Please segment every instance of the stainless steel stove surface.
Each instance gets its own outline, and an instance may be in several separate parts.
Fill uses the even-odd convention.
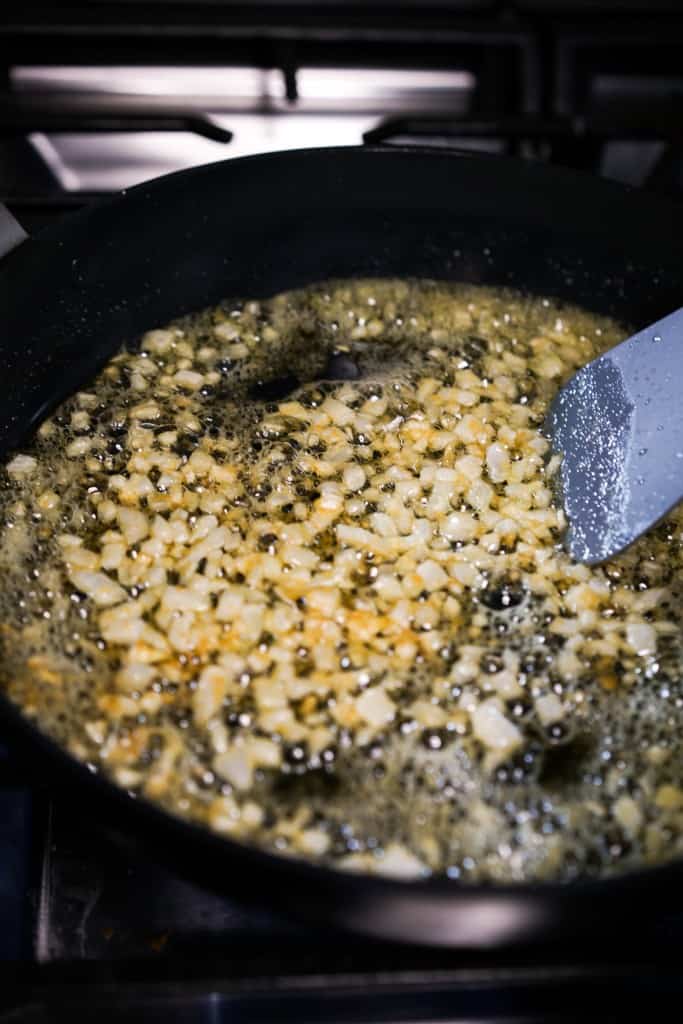
[[[481,0],[386,3],[256,4],[151,2],[98,4],[43,7],[29,2],[4,14],[0,28],[5,75],[0,93],[0,196],[31,232],[111,192],[161,173],[228,156],[305,145],[414,142],[474,148],[566,164],[680,198],[683,18],[678,0],[497,3]],[[380,943],[305,924],[297,905],[287,917],[255,909],[175,875],[163,855],[86,817],[75,793],[36,777],[17,755],[0,755],[0,961],[6,976],[0,991],[0,1023],[56,1021],[271,1022],[279,1021],[434,1022],[632,1021],[682,999],[683,983],[676,960],[683,935],[683,915],[658,913],[629,934],[604,933],[568,947],[455,951],[414,947],[406,935],[400,944]]]

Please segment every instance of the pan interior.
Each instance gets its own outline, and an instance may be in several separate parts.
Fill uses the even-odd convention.
[[[508,292],[422,281],[367,280],[329,283],[261,301],[234,301],[147,334],[45,423],[35,444],[10,461],[3,494],[4,658],[7,691],[61,744],[129,789],[220,832],[353,869],[413,877],[433,872],[465,879],[506,881],[598,875],[673,856],[678,848],[681,785],[674,758],[683,703],[678,691],[678,523],[670,520],[656,536],[602,571],[572,565],[560,549],[560,519],[545,481],[544,442],[537,429],[562,378],[623,335],[624,328],[570,306]]]

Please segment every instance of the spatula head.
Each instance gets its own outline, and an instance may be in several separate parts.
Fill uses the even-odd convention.
[[[683,499],[683,308],[636,334],[580,370],[556,396],[545,423],[554,450],[562,455],[560,474],[561,495],[568,521],[566,544],[573,559],[593,565],[613,557],[650,528]]]

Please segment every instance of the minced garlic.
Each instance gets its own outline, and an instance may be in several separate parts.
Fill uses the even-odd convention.
[[[574,309],[510,293],[416,282],[368,281],[321,286],[258,303],[231,303],[142,337],[138,350],[117,355],[86,392],[72,398],[42,427],[34,444],[6,465],[0,559],[5,581],[3,648],[7,691],[52,735],[123,786],[229,835],[347,867],[409,878],[439,871],[460,878],[518,879],[596,872],[674,855],[683,841],[683,768],[666,754],[683,736],[680,664],[681,518],[677,513],[648,538],[602,569],[573,564],[562,549],[563,513],[553,499],[546,441],[539,429],[550,398],[572,372],[622,335],[615,325]]]

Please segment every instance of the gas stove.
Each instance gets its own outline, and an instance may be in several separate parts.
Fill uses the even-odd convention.
[[[108,192],[184,167],[251,153],[318,145],[415,143],[509,153],[584,169],[670,195],[680,191],[683,17],[679,0],[444,0],[361,3],[357,0],[286,3],[156,0],[117,3],[100,0],[94,4],[12,6],[1,27],[5,72],[0,101],[0,191],[24,196]]]
[[[96,4],[13,8],[0,25],[5,73],[0,97],[0,197],[31,233],[113,192],[165,172],[229,156],[323,144],[424,144],[507,154],[571,166],[673,197],[681,197],[683,77],[680,66],[683,20],[678,0],[578,2],[497,3],[481,0],[386,3],[253,3],[100,2]],[[637,1019],[683,994],[676,958],[683,932],[681,915],[658,912],[635,931],[566,947],[447,950],[376,942],[304,923],[295,905],[290,917],[251,907],[174,874],[161,851],[149,851],[102,823],[84,819],[76,794],[36,775],[18,753],[0,752],[0,962],[6,969],[0,1000],[0,1022],[85,1021],[190,1021],[521,1022]]]

